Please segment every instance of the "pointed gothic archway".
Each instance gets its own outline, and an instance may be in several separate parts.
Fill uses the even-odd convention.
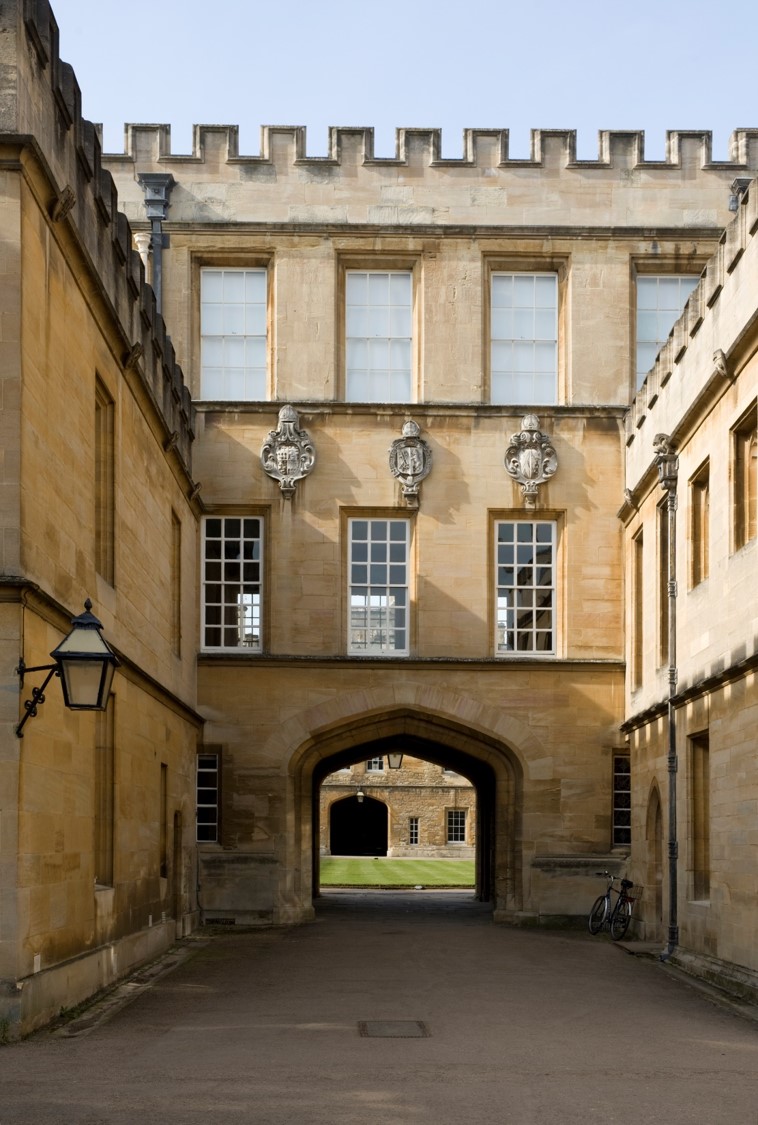
[[[521,813],[522,801],[522,768],[518,758],[508,743],[447,716],[427,712],[419,708],[399,708],[382,713],[351,717],[348,721],[314,733],[291,760],[296,818],[292,839],[299,849],[302,878],[310,867],[309,895],[319,894],[319,788],[324,778],[337,769],[399,749],[412,756],[451,769],[467,778],[477,790],[477,815],[476,894],[480,900],[492,902],[495,917],[512,917],[522,909]]]

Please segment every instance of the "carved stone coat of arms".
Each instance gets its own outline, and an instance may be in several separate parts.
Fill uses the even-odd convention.
[[[505,469],[520,485],[526,508],[535,509],[538,487],[549,480],[556,472],[558,465],[557,455],[548,436],[540,431],[540,419],[535,415],[527,415],[522,418],[522,430],[512,435],[505,456]]]
[[[291,499],[295,492],[296,482],[309,474],[315,465],[315,449],[307,432],[299,427],[299,414],[292,405],[284,405],[279,412],[277,429],[269,431],[261,450],[261,463],[264,470],[270,477],[278,482],[283,496],[287,499]]]
[[[394,440],[389,451],[389,464],[392,475],[400,481],[408,507],[418,507],[419,499],[419,489],[422,481],[429,475],[432,465],[432,453],[427,443],[420,436],[420,428],[415,421],[409,420],[403,425],[401,438]]]

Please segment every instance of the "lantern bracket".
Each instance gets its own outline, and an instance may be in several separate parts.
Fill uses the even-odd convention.
[[[23,691],[24,679],[26,674],[47,670],[48,674],[41,685],[32,688],[31,698],[24,701],[25,715],[16,728],[16,733],[19,738],[23,737],[23,727],[29,719],[36,716],[38,708],[45,702],[44,692],[53,676],[60,674],[58,663],[38,666],[27,666],[22,657],[15,671],[20,676],[20,687]]]

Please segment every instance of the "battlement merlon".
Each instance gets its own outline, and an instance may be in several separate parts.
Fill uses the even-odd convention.
[[[76,244],[82,259],[95,272],[111,324],[120,340],[124,360],[138,374],[169,435],[178,435],[172,448],[191,483],[191,449],[194,436],[194,409],[164,323],[156,309],[153,291],[146,281],[140,256],[132,247],[132,233],[126,216],[120,209],[114,178],[103,165],[97,126],[82,117],[80,90],[72,67],[59,58],[58,28],[48,0],[4,0],[0,5],[0,141],[13,168],[34,169],[41,200],[52,224],[63,223]]]
[[[327,156],[308,156],[305,126],[262,126],[259,154],[239,154],[239,126],[224,124],[194,124],[191,154],[173,153],[171,146],[171,127],[166,124],[126,124],[124,153],[106,153],[108,162],[199,164],[239,163],[253,167],[264,164],[303,166],[317,169],[349,163],[384,168],[394,166],[451,169],[582,169],[640,171],[675,170],[690,166],[733,174],[758,167],[758,128],[737,128],[730,137],[728,161],[713,161],[711,131],[672,130],[667,132],[665,160],[645,160],[643,131],[600,131],[598,135],[598,156],[596,160],[576,159],[576,130],[532,129],[530,158],[510,158],[509,129],[464,129],[462,157],[443,157],[440,128],[397,128],[394,157],[376,157],[373,127],[330,127]]]

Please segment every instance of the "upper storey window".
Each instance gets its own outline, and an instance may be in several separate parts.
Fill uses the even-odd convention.
[[[557,275],[553,273],[511,273],[497,272],[492,274],[491,289],[491,401],[496,404],[519,405],[548,405],[557,402],[558,324],[558,292]]]
[[[412,396],[412,275],[410,271],[347,270],[346,275],[346,313],[345,317],[346,371],[346,396],[349,401],[364,402],[409,402]]]
[[[679,275],[637,276],[637,387],[641,386],[647,374],[653,366],[659,351],[667,339],[673,326],[681,314],[689,296],[699,281],[699,275]]]
[[[207,268],[201,271],[201,381],[200,398],[208,400],[242,401],[267,399],[267,271],[263,268],[247,269]]]

